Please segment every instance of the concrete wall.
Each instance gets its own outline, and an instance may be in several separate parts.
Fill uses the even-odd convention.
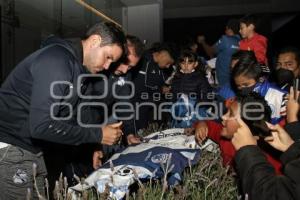
[[[135,6],[131,6],[124,8],[123,9],[123,27],[127,32],[129,34],[135,35],[139,37],[141,40],[145,40],[147,41],[147,45],[151,45],[154,42],[158,42],[162,41],[162,32],[163,34],[162,25],[163,23],[162,8],[161,4],[157,3],[156,4],[144,5]]]
[[[39,48],[41,41],[49,35],[52,34],[57,34],[65,36],[81,36],[89,26],[103,19],[89,11],[73,0],[0,0],[1,10],[1,18],[11,18],[13,14],[12,12],[7,12],[9,6],[14,4],[14,10],[12,7],[11,11],[14,11],[14,15],[18,17],[20,25],[16,26],[9,21],[1,20],[1,48],[0,75],[0,84],[3,80],[15,66],[20,61],[29,54]],[[98,10],[102,12],[121,24],[122,22],[122,10],[123,4],[118,0],[86,0],[86,2]]]

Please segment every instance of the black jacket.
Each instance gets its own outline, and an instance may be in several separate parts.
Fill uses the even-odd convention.
[[[206,78],[204,73],[200,70],[196,70],[193,72],[188,74],[180,73],[182,72],[177,72],[172,80],[171,91],[173,94],[174,99],[172,100],[176,100],[176,96],[177,98],[179,94],[185,94],[200,101],[204,101],[208,99],[208,93],[212,92],[212,89],[208,82],[207,78]]]
[[[298,122],[287,123],[285,126],[285,130],[288,132],[292,139],[296,141],[296,140],[300,140],[300,122],[296,121]]]
[[[237,170],[242,183],[242,189],[244,194],[248,194],[249,200],[271,200],[276,199],[281,200],[300,199],[300,142],[295,142],[287,151],[283,153],[281,157],[281,161],[284,167],[283,170],[283,175],[275,175],[274,168],[270,165],[261,151],[257,146],[246,146],[240,149],[237,153],[235,159]]]
[[[113,71],[107,72],[109,73],[105,73],[106,77],[106,81],[101,80],[93,81],[93,86],[87,90],[92,90],[85,92],[90,95],[97,96],[104,94],[104,90],[107,90],[106,98],[96,99],[89,100],[95,103],[98,102],[107,106],[107,110],[105,111],[102,106],[93,106],[85,107],[82,113],[83,117],[84,115],[83,123],[92,125],[102,123],[109,118],[112,117],[116,120],[123,121],[122,129],[124,134],[135,133],[134,126],[134,111],[131,107],[131,100],[134,95],[134,87],[131,81],[131,73],[129,72],[123,75],[115,75]]]
[[[80,75],[89,73],[83,65],[82,45],[80,40],[68,41],[56,38],[51,38],[48,42],[44,43],[46,46],[28,56],[21,62],[14,69],[3,84],[0,90],[0,141],[14,145],[19,146],[32,152],[39,152],[42,145],[40,141],[46,141],[63,144],[76,145],[87,143],[99,143],[102,138],[102,133],[100,128],[86,128],[82,127],[77,124],[77,108],[81,101],[77,93],[77,82]],[[84,78],[82,82],[79,86],[82,94],[84,94],[89,84]],[[56,81],[67,81],[64,83],[60,83],[52,85]],[[72,91],[69,98],[64,97],[70,93],[70,89]],[[53,87],[53,93],[51,96],[51,84]],[[53,112],[51,117],[51,107]],[[64,96],[62,99],[58,96]],[[60,103],[69,103],[67,105]],[[65,118],[65,120],[60,119]]]
[[[163,70],[159,67],[157,63],[154,62],[152,54],[146,53],[143,57],[141,63],[141,67],[137,69],[135,69],[136,73],[135,74],[133,80],[135,87],[135,99],[136,101],[140,101],[143,95],[143,93],[147,93],[149,96],[149,98],[144,100],[152,102],[150,101],[154,100],[150,97],[155,93],[161,93],[161,88],[164,84],[167,77],[166,76],[165,70]]]

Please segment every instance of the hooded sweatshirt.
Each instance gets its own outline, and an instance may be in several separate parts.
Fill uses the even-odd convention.
[[[78,90],[84,95],[89,83],[83,78],[79,85],[77,82],[80,75],[89,73],[83,65],[83,51],[80,39],[69,41],[54,37],[52,37],[43,43],[44,47],[34,52],[18,64],[5,81],[0,89],[0,141],[23,148],[34,153],[40,152],[44,141],[72,145],[78,145],[86,143],[99,143],[102,139],[102,132],[100,128],[86,128],[78,125],[77,114],[77,110],[81,100],[78,95]]]

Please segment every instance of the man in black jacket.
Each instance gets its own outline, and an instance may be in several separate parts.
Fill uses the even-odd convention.
[[[277,56],[276,63],[276,81],[279,86],[283,89],[287,90],[288,91],[291,85],[292,87],[293,83],[294,78],[300,78],[300,52],[298,48],[290,46],[281,49]]]
[[[45,166],[41,149],[44,145],[43,142],[49,142],[73,145],[77,145],[89,143],[112,145],[118,141],[122,133],[120,127],[121,123],[107,125],[100,128],[86,128],[78,125],[77,111],[83,98],[89,98],[85,95],[86,89],[90,84],[87,77],[109,68],[110,64],[118,60],[124,51],[126,42],[124,34],[121,29],[110,23],[98,23],[87,31],[86,39],[69,41],[56,38],[50,40],[44,44],[46,46],[30,55],[18,64],[3,84],[0,91],[0,168],[2,177],[0,181],[0,199],[19,199],[25,196],[28,188],[35,197],[38,192],[42,194],[44,190],[43,186],[44,178],[47,173]],[[33,175],[36,176],[37,187],[33,186]]]
[[[174,62],[175,58],[174,53],[174,49],[168,44],[159,44],[154,45],[142,58],[141,66],[138,70],[133,79],[133,82],[135,86],[135,97],[132,102],[135,104],[136,113],[135,120],[136,130],[146,128],[153,115],[156,115],[154,107],[158,107],[157,105],[161,102],[162,98],[162,87],[167,79],[166,69],[168,69]]]
[[[81,110],[81,120],[84,126],[95,126],[107,118],[110,123],[118,121],[123,121],[122,130],[124,134],[122,137],[124,143],[129,144],[133,144],[140,143],[140,139],[135,135],[134,124],[134,115],[130,100],[134,95],[134,86],[131,82],[131,74],[129,70],[137,65],[144,51],[144,46],[140,39],[134,36],[126,35],[128,55],[112,65],[105,73],[107,79],[106,86],[102,78],[93,79],[93,84],[88,93],[96,97],[104,93],[104,90],[107,90],[107,94],[105,98],[99,99],[95,99],[89,100],[94,103],[97,102],[107,104],[107,115],[101,107],[95,106],[87,106]],[[68,178],[68,182],[70,185],[77,184],[77,181],[73,178],[74,174],[80,177],[85,177],[93,171],[101,166],[102,162],[109,158],[114,152],[125,146],[120,144],[112,145],[92,145],[88,144],[74,147],[66,147],[65,144],[62,148],[65,153],[63,161],[55,168],[59,168],[48,172],[53,174],[57,180],[62,169],[64,169],[64,175]],[[46,163],[53,166],[53,160],[57,159],[57,152],[55,154],[51,148],[50,152],[47,151]],[[58,148],[54,151],[60,151]]]
[[[283,175],[276,175],[273,167],[268,162],[265,156],[257,146],[256,140],[247,126],[240,118],[238,120],[240,127],[234,135],[232,139],[232,143],[237,151],[235,158],[235,160],[237,171],[242,183],[242,191],[245,196],[248,196],[248,199],[259,200],[286,199],[284,200],[300,199],[300,142],[294,142],[286,132],[279,125],[275,125],[268,124],[269,129],[271,130],[272,136],[266,137],[265,140],[267,142],[276,149],[283,152],[281,156],[281,161],[283,165]]]

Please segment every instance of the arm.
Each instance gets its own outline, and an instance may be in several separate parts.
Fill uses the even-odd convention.
[[[204,36],[200,35],[197,38],[197,42],[202,45],[203,48],[207,55],[211,58],[213,58],[216,52],[214,46],[211,46],[207,44]]]
[[[132,90],[134,90],[135,89],[128,84],[126,84],[121,86],[117,85],[115,90],[118,96],[123,97],[121,98],[114,99],[114,103],[118,103],[118,107],[114,107],[113,111],[118,119],[119,117],[122,122],[123,120],[123,125],[122,129],[124,134],[125,135],[127,144],[132,144],[141,143],[140,138],[135,135],[135,127],[134,122],[135,124],[134,117],[134,109],[132,106],[131,100],[129,97],[131,96]],[[126,81],[130,81],[132,79],[131,78],[130,74],[126,74]],[[120,111],[121,112],[116,112],[116,111]]]
[[[256,45],[255,45],[253,50],[255,53],[257,59],[259,63],[265,64],[269,64],[267,62],[266,54],[267,50],[267,39],[265,37],[261,36],[257,41]]]
[[[296,140],[300,140],[300,136],[299,132],[300,128],[300,123],[297,121],[289,123],[288,122],[285,126],[285,129],[289,134],[293,140],[298,141]]]
[[[287,112],[287,123],[285,127],[285,129],[289,134],[292,138],[294,140],[298,140],[300,139],[300,135],[298,132],[300,128],[300,123],[298,122],[299,104],[299,91],[297,91],[295,92],[293,87],[290,87],[290,92],[288,96],[287,107],[286,106]]]
[[[209,120],[205,121],[200,121],[196,122],[193,126],[195,129],[195,135],[196,141],[200,142],[204,141],[207,137],[219,144],[221,136],[220,133],[222,129],[222,125],[212,120]]]
[[[276,176],[274,169],[268,162],[263,154],[257,146],[253,145],[248,145],[241,148],[237,151],[236,155],[235,160],[237,171],[242,183],[242,189],[244,194],[248,194],[250,199],[295,199],[295,193],[293,190],[293,183],[288,177],[284,176]]]
[[[200,75],[199,79],[201,79],[201,84],[199,84],[198,89],[198,97],[200,97],[199,101],[210,101],[212,100],[208,98],[208,94],[213,92],[213,90],[209,83],[208,82],[208,81],[205,75],[201,73],[202,77]]]
[[[299,172],[300,164],[300,141],[296,142],[292,145],[290,147],[281,157],[280,159],[284,166],[284,174],[293,182],[294,186],[292,189],[295,191],[297,191],[297,197],[294,199],[299,199],[300,197],[299,189],[300,183],[300,170]]]
[[[77,145],[85,143],[98,143],[102,140],[101,128],[86,128],[71,125],[61,120],[56,120],[51,117],[50,112],[51,105],[55,103],[59,103],[61,100],[53,98],[50,94],[50,85],[55,81],[70,81],[72,74],[71,70],[72,68],[70,56],[62,47],[52,47],[39,55],[34,63],[31,71],[33,78],[33,82],[30,106],[30,127],[32,138],[40,139],[53,142],[73,145]],[[64,96],[69,86],[64,84],[58,84],[54,88],[55,95]],[[57,117],[59,117],[62,107],[63,106],[55,106],[52,113]]]
[[[234,134],[232,141],[234,146],[237,151],[235,158],[236,167],[242,183],[242,187],[244,194],[248,194],[250,199],[295,199],[296,194],[294,189],[293,191],[294,183],[286,176],[276,176],[274,169],[266,159],[266,158],[257,146],[256,139],[253,137],[251,132],[247,125],[238,117],[237,120],[239,124],[239,128]],[[268,125],[272,132],[272,136],[264,138],[270,145],[279,150],[286,151],[286,148],[290,147],[292,143],[287,134],[278,125],[274,126],[268,124]]]
[[[290,92],[288,96],[287,107],[286,105],[287,113],[287,122],[289,123],[296,122],[298,121],[299,103],[299,94],[300,92],[298,91],[295,92],[293,87],[290,87]]]

